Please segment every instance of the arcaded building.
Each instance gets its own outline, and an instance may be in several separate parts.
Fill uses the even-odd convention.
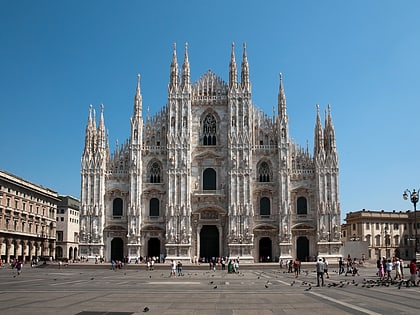
[[[56,217],[57,203],[59,202],[58,195],[55,191],[41,186],[4,171],[0,171],[0,251],[1,257],[4,262],[9,262],[13,259],[17,259],[23,261],[28,261],[41,257],[55,257],[56,231]]]
[[[79,258],[78,246],[80,225],[79,224],[80,202],[77,198],[70,196],[59,196],[60,200],[57,206],[56,242],[56,258],[72,260]]]
[[[276,112],[270,117],[253,104],[250,69],[244,44],[239,73],[233,44],[231,56],[227,56],[227,82],[210,70],[202,75],[196,82],[191,82],[187,45],[180,68],[175,47],[169,69],[168,102],[154,116],[144,119],[143,102],[139,75],[134,98],[133,114],[127,121],[132,129],[128,139],[111,150],[105,125],[105,110],[102,104],[98,121],[91,105],[86,128],[85,145],[81,160],[80,255],[90,257],[101,256],[107,260],[125,257],[154,256],[187,260],[220,256],[238,257],[244,262],[272,261],[281,258],[296,258],[309,261],[318,255],[338,258],[341,245],[340,234],[339,170],[334,127],[329,105],[322,124],[319,106],[314,110],[314,149],[297,145],[289,133],[289,124],[283,80],[280,74]],[[301,107],[307,109],[309,104],[293,104]]]

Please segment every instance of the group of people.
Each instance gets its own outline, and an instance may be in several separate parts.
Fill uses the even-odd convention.
[[[400,258],[396,257],[390,258],[386,258],[385,256],[377,260],[377,276],[382,280],[390,281],[395,280],[400,280],[400,281],[404,279],[404,261]],[[414,286],[418,286],[420,284],[420,280],[416,280],[418,276],[420,279],[420,270],[417,266],[417,261],[414,257],[409,263],[410,277],[408,283],[410,283]]]
[[[327,278],[329,278],[328,267],[328,261],[324,258],[319,258],[316,264],[317,280],[317,287],[319,287],[321,282],[322,287],[323,285],[324,287],[324,276],[325,274]]]
[[[182,262],[180,261],[175,262],[172,258],[171,263],[171,268],[170,277],[183,276],[182,269]]]
[[[393,279],[392,274],[393,269],[395,271],[395,275],[394,280],[399,279],[397,280],[402,280],[404,275],[403,276],[404,268],[404,261],[401,259],[397,257],[393,257],[392,259],[388,259],[384,256],[383,255],[382,259],[378,259],[377,262],[377,273],[378,277],[382,280],[391,280]]]
[[[301,269],[301,263],[299,259],[297,258],[294,260],[286,260],[284,263],[283,259],[280,259],[280,269],[283,269],[283,265],[285,264],[285,267],[288,271],[288,273],[294,273],[296,278],[297,278],[300,273]]]

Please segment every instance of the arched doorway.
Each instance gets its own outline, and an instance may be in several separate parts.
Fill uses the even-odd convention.
[[[272,242],[270,238],[268,237],[264,237],[259,240],[259,258],[261,262],[271,262],[272,260]]]
[[[148,241],[148,257],[157,257],[159,260],[160,254],[160,240],[157,238],[150,238]]]
[[[62,247],[58,246],[56,248],[56,258],[62,258],[63,256],[63,251]]]
[[[124,254],[123,253],[123,240],[120,238],[114,238],[111,242],[111,259],[116,260],[118,260],[122,261],[123,259]]]
[[[309,241],[307,237],[306,236],[302,236],[297,239],[296,247],[297,246],[296,252],[297,254],[297,258],[301,261],[309,261]]]
[[[68,259],[71,259],[72,261],[73,257],[73,249],[74,248],[70,247],[68,253]]]
[[[200,257],[203,257],[207,259],[214,257],[219,257],[220,254],[219,249],[219,232],[217,227],[213,225],[204,225],[201,230],[200,233]]]

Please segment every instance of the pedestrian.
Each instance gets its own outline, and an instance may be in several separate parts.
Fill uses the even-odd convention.
[[[226,262],[225,258],[223,257],[222,256],[221,262],[222,270],[225,270]]]
[[[317,287],[321,286],[320,285],[320,280],[321,278],[321,283],[323,287],[324,285],[324,278],[325,264],[322,258],[319,258],[319,259],[316,265],[317,277]]]
[[[234,270],[233,265],[231,258],[228,263],[228,273],[232,273],[234,272],[233,268]]]
[[[21,261],[18,261],[16,264],[17,274],[20,275],[21,273],[22,267],[23,265]]]
[[[171,270],[170,277],[175,277],[176,275],[176,264],[174,260],[172,258],[171,263]]]
[[[329,278],[328,269],[328,262],[324,256],[323,260],[324,264],[324,273],[326,276],[326,278]]]
[[[401,278],[404,278],[404,263],[403,259],[400,258],[399,260],[400,260],[401,275]]]
[[[234,265],[234,271],[235,273],[239,273],[239,259],[236,259]]]
[[[417,259],[413,258],[410,263],[409,267],[410,271],[410,282],[414,285],[412,286],[417,286],[416,281],[417,273],[417,269],[416,260]],[[407,284],[408,286],[408,281]]]
[[[296,258],[293,264],[294,271],[295,277],[296,278],[297,278],[299,274],[300,265],[300,261]]]
[[[343,272],[344,274],[344,263],[342,257],[340,257],[339,262],[339,274],[340,276]]]
[[[112,258],[111,263],[111,267],[114,272],[115,270],[115,262]]]
[[[386,280],[392,280],[391,272],[392,272],[393,265],[391,261],[391,259],[388,259],[386,263],[386,273],[387,277]]]
[[[178,276],[181,276],[182,274],[182,265],[181,261],[178,261],[177,266],[177,270]]]
[[[396,280],[398,278],[400,280],[402,280],[401,267],[401,263],[399,258],[395,258],[394,265],[395,272],[395,276],[394,280]]]

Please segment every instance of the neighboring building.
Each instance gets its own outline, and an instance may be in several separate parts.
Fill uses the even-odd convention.
[[[14,258],[28,261],[41,256],[55,257],[56,217],[57,204],[59,200],[56,192],[35,184],[4,171],[0,171],[0,251],[2,260],[8,262]]]
[[[405,259],[410,259],[414,257],[415,237],[415,220],[414,211],[399,211],[385,212],[384,210],[378,211],[364,210],[347,213],[345,220],[347,222],[342,225],[342,240],[344,243],[354,241],[367,241],[369,250],[366,254],[366,259],[377,259],[384,256],[389,257],[395,256]],[[419,228],[419,222],[416,227]]]
[[[181,72],[179,70],[175,47],[170,68],[167,105],[154,116],[144,120],[139,76],[134,99],[133,115],[130,120],[131,132],[127,141],[117,146],[111,155],[104,120],[104,107],[102,106],[97,127],[95,111],[91,107],[86,128],[85,146],[81,161],[81,184],[80,255],[89,257],[102,256],[107,260],[143,256],[161,256],[182,260],[220,256],[240,257],[242,262],[254,262],[297,257],[303,261],[313,259],[318,255],[338,258],[341,245],[340,234],[339,171],[334,127],[329,105],[323,127],[318,106],[315,120],[314,153],[297,145],[290,136],[285,94],[281,74],[278,92],[277,113],[270,117],[257,108],[252,101],[249,65],[244,45],[239,83],[233,44],[229,67],[229,79],[227,83],[209,70],[198,81],[190,84],[190,66],[186,46]]]
[[[57,220],[56,243],[56,258],[77,259],[78,255],[79,229],[80,229],[79,222],[80,201],[74,197],[68,196],[59,196],[60,200],[57,209]]]

